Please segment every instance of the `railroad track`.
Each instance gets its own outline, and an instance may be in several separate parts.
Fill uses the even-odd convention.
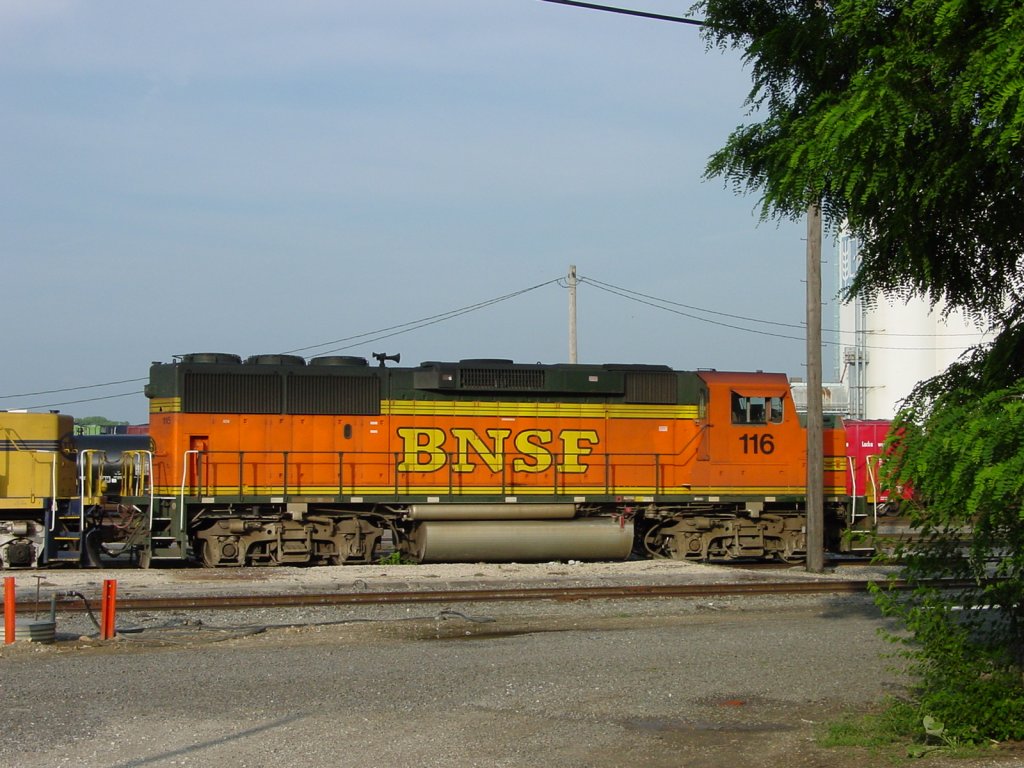
[[[572,601],[611,599],[685,598],[766,595],[805,595],[839,593],[863,593],[867,591],[869,582],[865,580],[845,581],[723,583],[715,584],[600,586],[586,587],[540,587],[450,590],[382,591],[237,595],[223,596],[123,597],[117,600],[117,611],[210,610],[351,605],[413,604],[541,600]],[[56,605],[60,611],[87,610],[82,596],[63,595]],[[32,604],[20,603],[19,612],[32,610]]]

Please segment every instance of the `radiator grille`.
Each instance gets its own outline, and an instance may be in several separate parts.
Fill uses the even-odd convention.
[[[254,413],[258,414],[281,413],[283,383],[280,375],[267,375],[220,373],[200,373],[190,372],[185,374],[182,411],[194,413]]]
[[[198,413],[349,415],[380,415],[380,381],[375,377],[309,376],[290,376],[286,378],[277,373],[265,374],[202,373],[190,372],[185,374],[182,407],[183,412]]]
[[[625,378],[625,402],[636,404],[678,404],[678,384],[676,374],[669,372],[628,372]]]
[[[313,414],[380,415],[380,391],[379,380],[375,377],[305,376],[293,376],[288,379],[287,395],[287,412],[295,414]]]
[[[545,386],[545,371],[540,369],[487,368],[462,368],[460,372],[461,389],[483,390],[524,391],[544,390]]]

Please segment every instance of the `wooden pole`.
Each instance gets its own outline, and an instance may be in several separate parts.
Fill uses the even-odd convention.
[[[577,282],[576,265],[570,265],[567,281],[569,292],[569,363],[573,364],[577,363],[577,311],[576,300]]]
[[[807,482],[806,515],[807,555],[806,566],[807,572],[820,573],[824,568],[824,484],[821,328],[821,258],[822,236],[820,207],[816,203],[809,205],[807,213],[807,285],[806,289],[807,357]]]

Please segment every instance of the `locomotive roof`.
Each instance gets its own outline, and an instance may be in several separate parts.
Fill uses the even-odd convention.
[[[238,354],[214,352],[177,355],[171,363],[154,362],[153,365],[212,365],[235,366],[239,365],[333,367],[370,367],[367,358],[358,356],[334,355],[315,357],[307,359],[298,355],[276,353],[251,355],[244,358]],[[400,355],[388,356],[380,355],[381,363],[372,367],[383,367],[413,370],[417,368],[456,367],[534,368],[567,369],[596,368],[606,370],[648,370],[673,371],[668,365],[633,363],[518,363],[511,359],[499,358],[466,358],[455,361],[426,360],[415,366],[399,366]],[[395,362],[395,366],[385,366],[384,360]]]
[[[584,402],[615,402],[645,404],[672,404],[695,403],[704,385],[695,371],[676,371],[664,365],[610,363],[596,364],[519,364],[507,359],[485,358],[464,359],[456,362],[426,361],[414,367],[369,365],[365,358],[343,356],[306,360],[292,355],[258,355],[247,358],[223,353],[198,353],[184,356],[172,363],[153,363],[146,392],[151,399],[177,398],[185,410],[244,412],[254,409],[264,412],[337,412],[335,408],[375,409],[382,400],[450,399],[544,401],[569,399]]]
[[[766,386],[781,390],[789,390],[789,381],[787,375],[782,373],[771,373],[759,371],[750,372],[700,371],[699,376],[710,385],[724,384],[737,388],[754,388]]]

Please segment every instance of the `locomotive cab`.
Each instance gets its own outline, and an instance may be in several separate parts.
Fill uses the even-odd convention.
[[[702,371],[698,374],[707,386],[706,416],[702,425],[700,450],[692,471],[692,498],[666,515],[660,511],[648,516],[661,519],[644,535],[644,549],[655,554],[677,558],[701,560],[774,557],[787,562],[802,559],[806,553],[804,506],[806,470],[806,433],[793,406],[785,374]]]
[[[708,493],[717,496],[741,496],[747,501],[771,504],[783,497],[803,494],[806,475],[806,435],[793,406],[786,377],[780,374],[700,372],[708,387],[708,419],[705,437],[707,447],[703,466],[699,470]]]

